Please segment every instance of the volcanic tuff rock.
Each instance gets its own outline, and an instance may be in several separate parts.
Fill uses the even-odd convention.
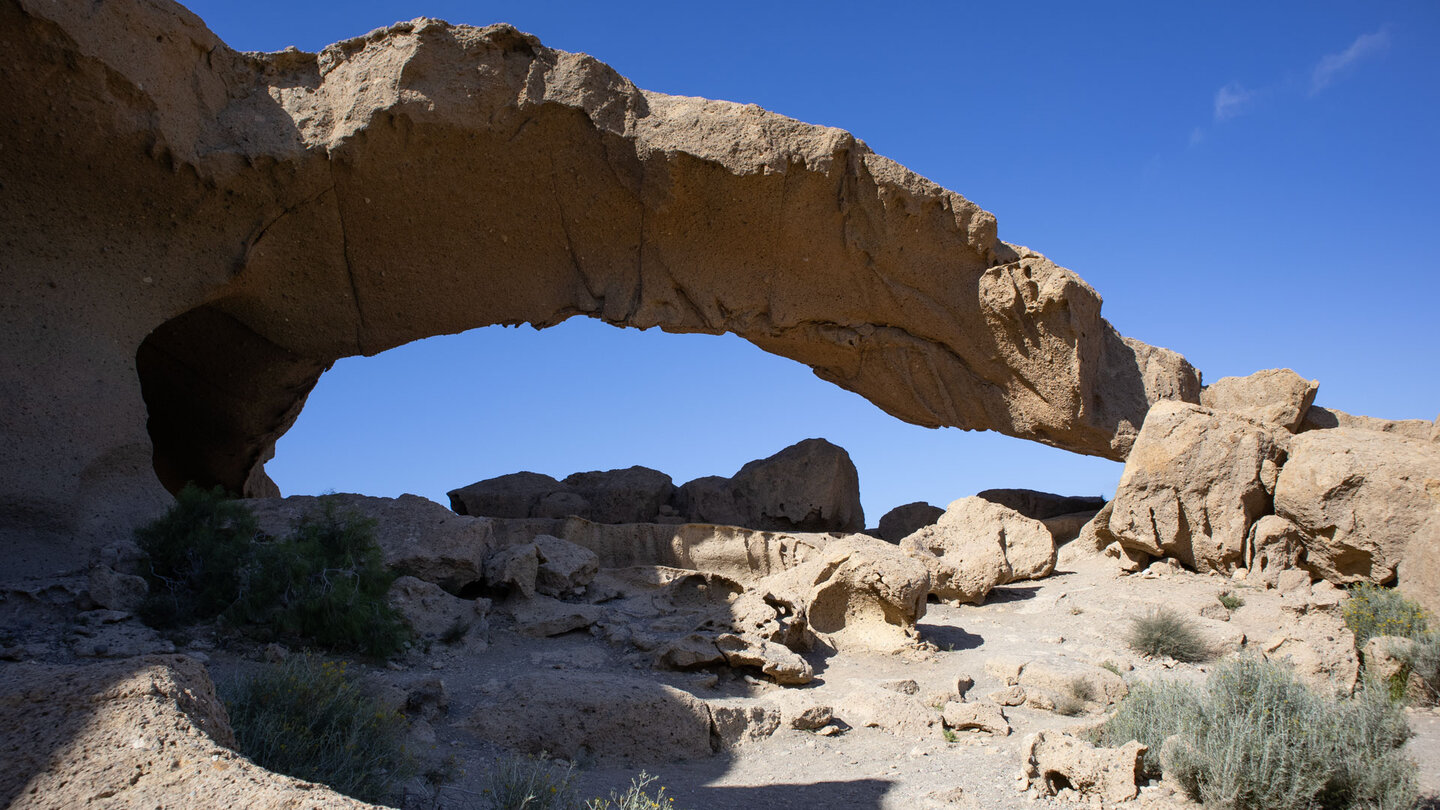
[[[0,321],[0,407],[7,415],[7,441],[0,445],[0,507],[11,570],[40,574],[83,566],[90,552],[156,515],[186,480],[256,495],[277,494],[262,469],[321,373],[337,359],[490,324],[552,325],[576,315],[675,332],[735,333],[917,425],[991,429],[1083,453],[1123,459],[1149,405],[1163,397],[1198,401],[1199,375],[1177,354],[1123,338],[1100,316],[1100,297],[1082,279],[1038,254],[998,240],[995,218],[967,200],[876,154],[847,132],[806,124],[747,105],[646,93],[592,57],[556,51],[506,25],[472,28],[417,18],[311,53],[241,54],[219,41],[193,14],[170,2],[57,3],[11,0],[0,11],[10,48],[0,70],[7,97],[0,166],[0,298],[7,314]]]
[[[1207,386],[1201,392],[1201,405],[1207,408],[1240,414],[1266,423],[1278,425],[1293,433],[1297,432],[1318,391],[1318,381],[1306,380],[1291,369],[1270,369],[1259,371],[1245,377],[1225,377]]]
[[[845,450],[823,439],[805,439],[767,458],[746,463],[732,478],[704,477],[681,486],[676,497],[677,511],[690,521],[740,526],[763,530],[812,532],[831,531],[852,533],[864,530],[857,469]]]
[[[885,541],[898,544],[905,537],[926,526],[933,525],[945,511],[926,502],[915,502],[893,508],[880,519],[877,531],[879,537]]]
[[[901,549],[925,564],[931,575],[933,593],[939,599],[981,603],[992,587],[1013,581],[1047,576],[1053,571],[1056,557],[1054,540],[1044,525],[1011,509],[976,496],[953,501],[934,525],[924,527],[900,542]]]

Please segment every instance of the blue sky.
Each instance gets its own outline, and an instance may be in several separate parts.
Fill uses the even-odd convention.
[[[507,21],[560,49],[591,53],[648,90],[749,102],[801,120],[849,129],[872,147],[996,213],[1001,238],[1035,248],[1088,280],[1105,299],[1103,314],[1125,334],[1182,352],[1211,380],[1288,366],[1320,382],[1320,404],[1388,418],[1434,418],[1440,410],[1440,202],[1440,3],[835,3],[623,4],[512,2],[249,2],[189,3],[226,42],[243,50],[313,49],[400,20],[426,15],[476,25]],[[905,501],[946,502],[991,486],[1023,486],[1073,494],[1112,494],[1121,466],[991,434],[915,428],[736,338],[640,332],[573,320],[549,330],[493,328],[419,342],[370,358],[343,359],[323,378],[268,470],[288,495],[337,490],[389,495],[410,491],[444,502],[445,490],[522,468],[552,474],[644,464],[685,479],[724,473],[806,437],[823,436],[847,448],[857,462],[868,521]]]

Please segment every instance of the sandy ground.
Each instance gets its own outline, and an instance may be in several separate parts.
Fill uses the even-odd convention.
[[[980,702],[1003,685],[1006,664],[1039,661],[1060,665],[1113,665],[1130,682],[1160,678],[1203,679],[1208,666],[1145,659],[1127,650],[1123,640],[1128,618],[1162,604],[1196,616],[1214,636],[1254,648],[1300,619],[1282,610],[1278,592],[1156,565],[1143,574],[1121,576],[1105,558],[1063,559],[1058,573],[1048,579],[999,587],[984,606],[931,605],[919,628],[925,650],[896,655],[811,656],[817,680],[802,688],[821,702],[834,702],[839,717],[846,692],[894,680],[915,680],[919,700],[939,700],[964,675],[975,681],[967,699]],[[1062,803],[1018,787],[1022,739],[1036,730],[1070,728],[1099,721],[1104,707],[1093,703],[1085,716],[1069,717],[1020,705],[1003,709],[1015,731],[1007,736],[962,731],[949,743],[940,726],[904,734],[861,725],[834,736],[787,729],[709,757],[688,760],[597,762],[580,755],[575,776],[582,796],[592,797],[625,787],[640,769],[656,776],[681,808],[894,808],[926,807],[1017,808]],[[465,774],[432,796],[413,795],[409,803],[417,807],[483,808],[487,769],[503,751],[468,729],[466,719],[493,696],[494,684],[540,671],[593,675],[620,673],[663,681],[704,699],[747,697],[761,699],[781,687],[733,674],[656,672],[633,649],[581,631],[541,640],[515,635],[498,622],[486,650],[475,652],[441,648],[401,669],[370,669],[371,677],[402,688],[439,676],[444,682],[450,706],[423,741],[434,756],[452,755]],[[1440,794],[1440,718],[1432,710],[1410,711],[1415,737],[1410,746],[1430,795]],[[1193,807],[1158,784],[1143,790],[1136,807]],[[1246,601],[1224,621],[1198,618],[1202,606],[1214,616],[1217,593],[1233,591]],[[248,664],[242,660],[214,652],[210,666],[217,680]],[[582,741],[601,752],[613,741]]]

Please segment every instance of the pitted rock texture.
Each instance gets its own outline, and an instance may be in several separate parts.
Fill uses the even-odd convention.
[[[1100,315],[1101,299],[1082,279],[1038,254],[1000,241],[992,214],[874,152],[847,132],[799,122],[752,106],[645,92],[590,56],[555,51],[506,25],[472,28],[418,18],[310,53],[241,54],[229,48],[188,11],[171,2],[78,4],[15,0],[0,10],[10,47],[0,71],[7,98],[0,180],[0,296],[7,316],[0,320],[0,407],[11,416],[0,454],[0,504],[12,568],[40,573],[70,567],[164,508],[166,491],[191,480],[257,495],[277,494],[262,469],[323,370],[340,357],[378,352],[420,338],[494,324],[553,325],[578,314],[633,327],[741,336],[915,424],[999,431],[1087,454],[1123,459],[1149,405],[1163,397],[1198,401],[1199,376],[1178,354],[1121,337]]]

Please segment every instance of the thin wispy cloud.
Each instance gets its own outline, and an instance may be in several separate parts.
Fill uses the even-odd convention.
[[[1311,75],[1310,95],[1314,96],[1330,85],[1337,77],[1365,59],[1381,53],[1388,49],[1390,42],[1388,31],[1383,28],[1378,31],[1360,36],[1343,52],[1325,55],[1313,69]]]
[[[1214,120],[1219,121],[1228,120],[1240,114],[1251,102],[1256,96],[1255,92],[1246,89],[1238,83],[1230,83],[1220,88],[1214,96]]]

